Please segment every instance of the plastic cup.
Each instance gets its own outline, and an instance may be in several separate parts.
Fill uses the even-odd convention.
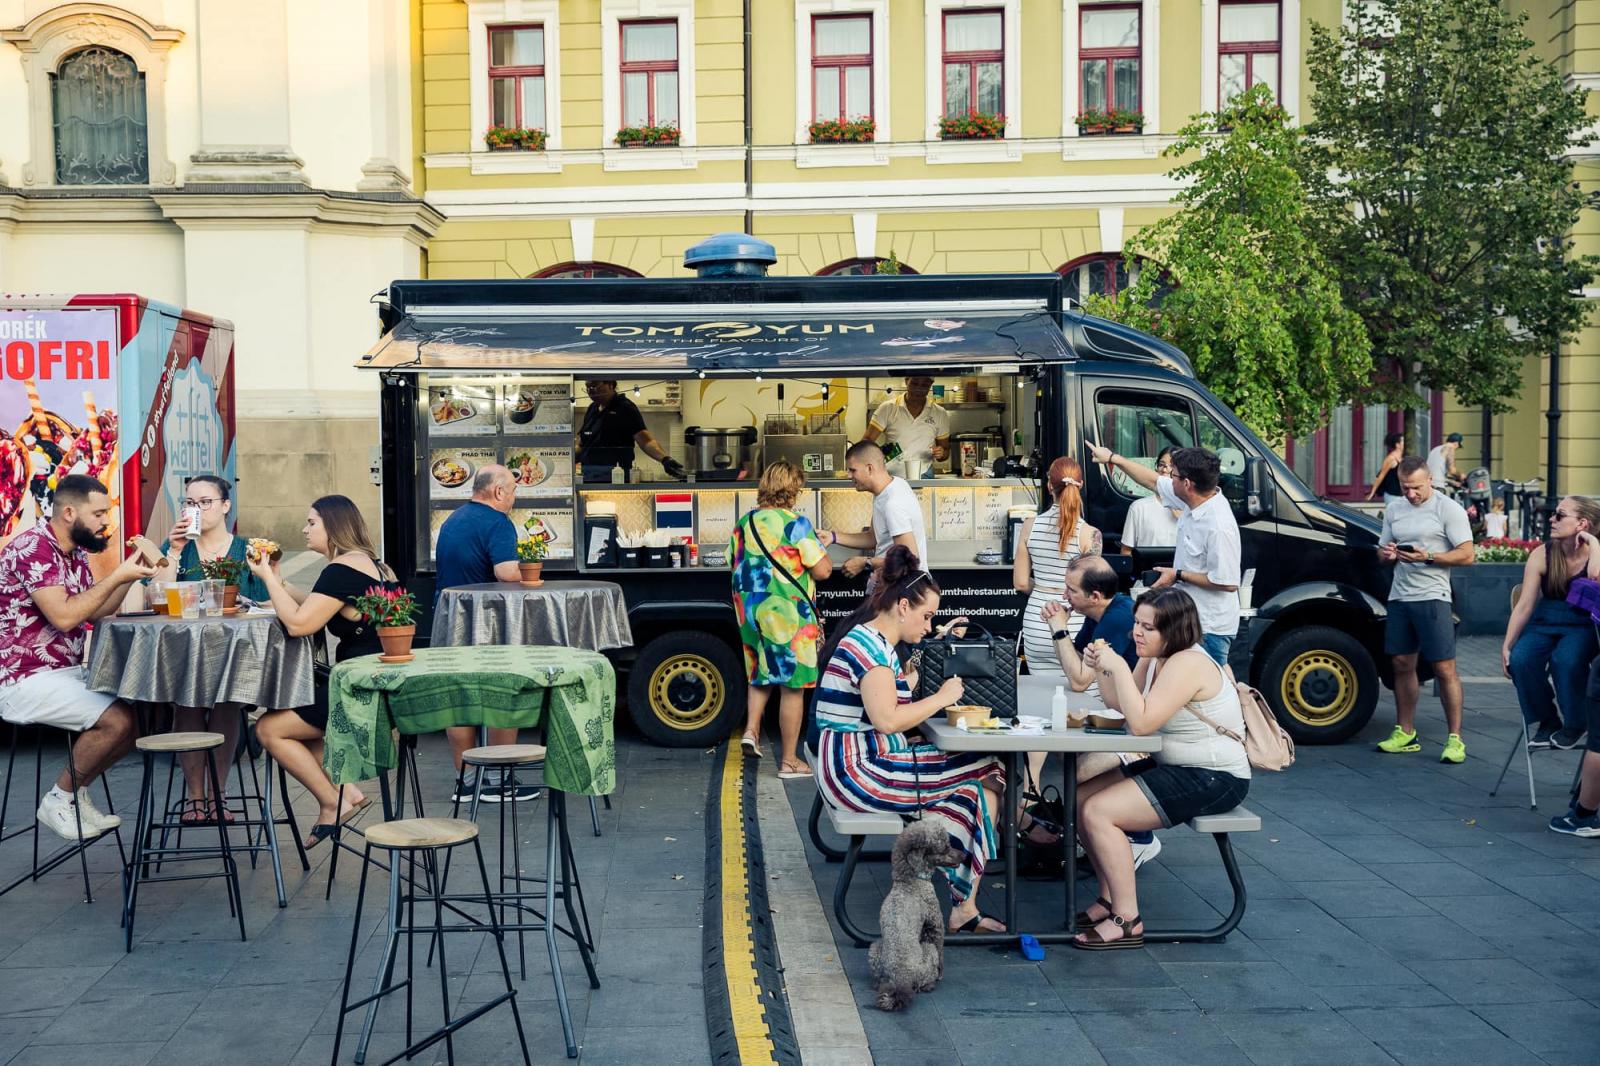
[[[207,579],[203,582],[205,590],[205,605],[208,613],[220,616],[223,608],[225,582],[218,579]]]
[[[185,619],[197,619],[203,617],[202,610],[204,599],[204,593],[203,582],[181,582],[178,587],[181,617]]]
[[[165,586],[165,594],[167,602],[167,614],[172,617],[182,617],[182,603],[181,582],[175,582]]]
[[[167,608],[166,593],[166,583],[152,578],[145,587],[145,599],[147,607],[158,614],[165,613]]]

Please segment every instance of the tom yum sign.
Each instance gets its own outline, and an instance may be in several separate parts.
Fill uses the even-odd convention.
[[[45,312],[0,312],[0,376],[13,381],[27,380],[46,381],[56,379],[90,381],[110,378],[114,323],[109,314],[91,311],[49,311]]]
[[[718,321],[691,325],[674,325],[634,324],[603,326],[576,326],[578,334],[584,337],[631,338],[643,337],[696,338],[707,340],[763,340],[778,341],[789,338],[841,335],[851,333],[874,334],[876,323],[752,323],[737,321]]]

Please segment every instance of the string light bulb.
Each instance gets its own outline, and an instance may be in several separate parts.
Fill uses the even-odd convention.
[[[830,398],[830,389],[828,384],[824,383],[822,387],[822,397],[825,402]]]
[[[639,385],[634,385],[632,392],[635,399],[641,395],[641,391]]]
[[[703,370],[698,370],[698,378],[705,379],[707,373]]]

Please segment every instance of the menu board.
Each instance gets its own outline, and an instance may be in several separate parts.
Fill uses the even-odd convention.
[[[933,522],[930,529],[931,539],[938,541],[971,541],[974,537],[974,490],[967,488],[937,488],[934,492]]]
[[[513,509],[511,517],[521,537],[525,522],[531,517],[538,517],[544,524],[545,528],[551,535],[547,558],[551,560],[571,560],[574,556],[574,516],[571,506],[556,506],[552,505]]]
[[[571,386],[565,382],[536,382],[508,385],[503,388],[501,403],[502,425],[507,433],[545,434],[571,433],[573,426],[573,407],[570,400]]]
[[[428,482],[430,499],[466,499],[472,496],[472,482],[479,469],[497,462],[496,450],[492,447],[435,447],[429,452]]]
[[[935,528],[934,509],[934,491],[930,489],[916,489],[915,493],[922,512],[924,532],[931,534]]]
[[[462,385],[430,386],[428,393],[429,431],[432,436],[455,436],[493,434],[498,429],[495,417],[494,388]]]
[[[505,449],[503,462],[511,471],[516,482],[517,496],[566,495],[573,487],[573,462],[570,448],[562,446],[509,447]]]
[[[1004,539],[1007,518],[1014,494],[1010,488],[981,487],[974,490],[975,504],[975,518],[974,539],[998,543]]]

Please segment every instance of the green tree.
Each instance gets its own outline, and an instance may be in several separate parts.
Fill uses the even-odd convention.
[[[1594,277],[1595,259],[1573,254],[1568,238],[1584,203],[1565,154],[1584,139],[1584,89],[1565,89],[1558,69],[1536,57],[1522,27],[1526,16],[1508,14],[1500,0],[1356,0],[1342,29],[1313,28],[1308,60],[1312,91],[1303,174],[1327,229],[1322,243],[1341,280],[1346,304],[1363,318],[1382,372],[1373,398],[1405,407],[1408,437],[1422,403],[1416,388],[1449,389],[1464,403],[1505,411],[1519,390],[1523,362],[1577,332],[1585,312],[1577,293]]]
[[[1144,329],[1178,346],[1190,356],[1200,379],[1264,438],[1275,443],[1321,426],[1329,411],[1365,385],[1372,368],[1368,338],[1359,318],[1343,305],[1338,284],[1316,242],[1319,225],[1296,166],[1301,138],[1267,88],[1259,85],[1236,98],[1219,113],[1193,117],[1166,154],[1189,159],[1170,173],[1185,186],[1176,198],[1180,210],[1136,234],[1129,249],[1162,265],[1166,279],[1177,283],[1157,305],[1163,272],[1145,268],[1135,285],[1113,299],[1091,298],[1087,310]]]

